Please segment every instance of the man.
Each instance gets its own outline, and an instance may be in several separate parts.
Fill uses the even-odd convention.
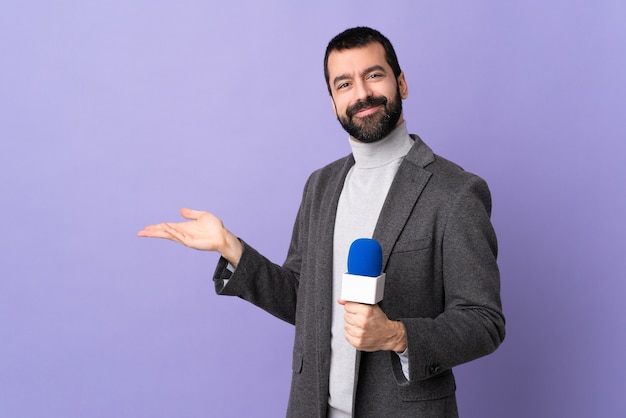
[[[402,100],[408,96],[408,86],[390,41],[371,28],[356,27],[337,35],[328,45],[325,58],[325,75],[335,114],[349,135],[352,154],[313,173],[307,182],[285,263],[281,266],[272,263],[225,228],[221,220],[209,213],[186,209],[180,212],[190,222],[150,225],[138,234],[142,236],[166,238],[194,248],[222,254],[214,276],[216,292],[225,295],[237,295],[296,326],[293,354],[293,374],[288,413],[289,417],[458,417],[452,367],[493,352],[504,338],[504,318],[501,311],[496,237],[489,219],[491,206],[489,189],[483,180],[435,154],[419,137],[408,134],[403,117]],[[382,245],[386,280],[384,299],[375,306],[339,300],[342,273],[346,271],[347,251],[353,239],[372,236]]]

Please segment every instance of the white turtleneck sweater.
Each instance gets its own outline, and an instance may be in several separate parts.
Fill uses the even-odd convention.
[[[347,258],[350,245],[356,238],[371,238],[373,234],[379,215],[391,184],[404,157],[414,143],[403,122],[386,137],[374,143],[368,144],[350,140],[350,144],[356,164],[348,172],[339,201],[336,216],[333,245],[333,301],[339,300],[341,292],[341,279],[347,268]],[[356,349],[346,341],[344,326],[344,306],[333,302],[332,319],[330,376],[329,387],[329,418],[352,417],[356,353]],[[404,368],[407,364],[406,356],[401,355]]]

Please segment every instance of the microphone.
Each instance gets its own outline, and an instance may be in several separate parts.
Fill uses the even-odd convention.
[[[382,249],[380,245],[376,240],[367,238],[359,238],[352,243],[349,250],[348,259],[348,272],[343,274],[342,282],[341,299],[348,301],[369,304],[375,304],[381,301],[384,295],[385,275],[382,271]]]

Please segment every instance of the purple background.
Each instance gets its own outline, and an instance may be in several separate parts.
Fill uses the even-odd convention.
[[[498,232],[507,338],[496,354],[457,368],[459,406],[463,417],[626,417],[626,239],[626,144],[626,4],[622,1],[421,1],[213,2],[186,0],[175,2],[129,1],[27,1],[5,3],[0,14],[0,216],[0,417],[271,417],[284,415],[290,378],[292,327],[237,299],[215,296],[210,279],[217,257],[158,240],[139,239],[134,234],[146,224],[177,219],[180,206],[214,211],[233,230],[277,263],[283,261],[304,182],[311,171],[349,152],[346,136],[333,116],[322,73],[323,51],[330,38],[347,27],[363,24],[377,27],[394,42],[411,91],[404,107],[409,130],[422,136],[435,151],[487,179],[494,197],[493,222]]]

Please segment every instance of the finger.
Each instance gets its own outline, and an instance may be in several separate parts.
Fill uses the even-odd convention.
[[[150,226],[146,226],[148,227],[143,227],[145,228],[137,232],[137,235],[141,237],[147,237],[148,235]]]
[[[148,236],[146,235],[152,233],[156,230],[159,229],[159,225],[157,224],[153,224],[155,225],[148,225],[138,232],[138,235],[143,236]]]
[[[169,233],[162,228],[161,225],[151,225],[138,232],[138,236],[145,237],[155,238],[159,238],[172,239]]]
[[[364,305],[360,303],[347,301],[344,301],[343,306],[344,304],[345,311],[350,313],[357,314],[363,311],[363,307],[369,305]]]
[[[351,325],[353,314],[350,313],[346,311],[344,314],[344,322],[346,326],[349,325]]]
[[[167,234],[169,238],[185,245],[188,240],[188,236],[177,228],[176,229],[175,224],[164,223],[160,225],[162,226],[163,232]]]
[[[203,212],[201,211],[200,211],[188,208],[182,208],[180,211],[181,215],[185,218],[191,220],[197,220],[201,214]]]

